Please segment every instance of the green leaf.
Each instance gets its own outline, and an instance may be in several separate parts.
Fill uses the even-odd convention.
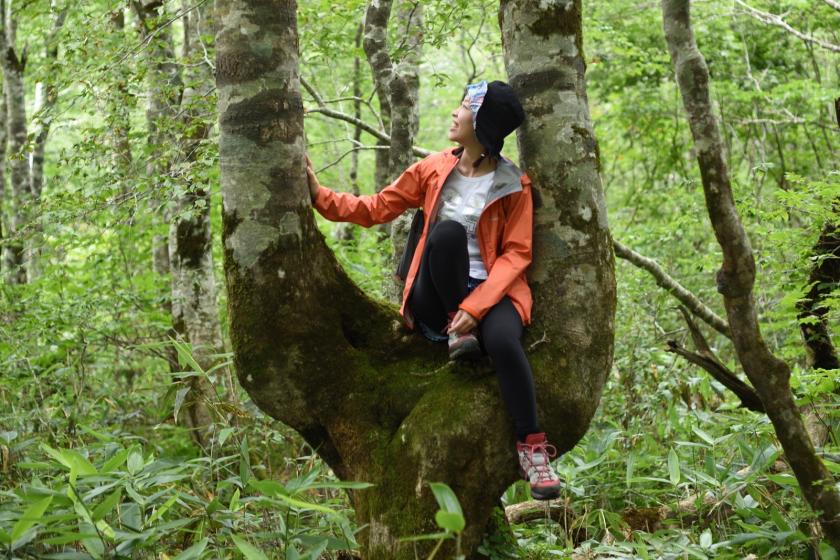
[[[219,445],[223,445],[229,437],[234,431],[234,428],[229,427],[221,430],[220,431],[217,437]]]
[[[443,529],[458,533],[464,529],[465,525],[465,520],[462,514],[439,510],[435,515],[435,520],[438,526]]]
[[[692,426],[692,431],[705,442],[710,445],[716,444],[714,438],[696,426]]]
[[[336,511],[325,506],[308,502],[288,496],[283,495],[279,495],[275,497],[293,507],[306,511],[318,511],[330,515],[339,516],[340,514]]]
[[[680,465],[679,458],[675,450],[671,447],[668,457],[668,467],[670,480],[672,484],[677,485],[680,480]]]
[[[127,466],[129,473],[133,475],[139,472],[144,466],[144,462],[142,454],[139,449],[133,448],[128,456],[127,462]]]
[[[825,541],[821,541],[819,545],[819,552],[821,560],[840,560],[840,555],[829,543]]]
[[[122,449],[105,462],[100,469],[102,473],[109,473],[114,470],[121,466],[126,460],[130,451],[129,449]]]
[[[174,405],[174,421],[177,422],[178,414],[187,394],[190,390],[189,386],[179,389],[176,394]]]
[[[712,535],[709,529],[705,529],[700,536],[700,546],[705,549],[710,548],[713,542]]]
[[[194,560],[200,558],[200,556],[205,549],[209,541],[207,537],[197,543],[186,549],[173,558],[172,560]]]
[[[15,525],[10,536],[10,540],[12,543],[18,540],[27,531],[39,521],[50,504],[52,500],[51,495],[36,502],[27,508],[27,509]]]
[[[454,513],[463,514],[458,498],[449,486],[444,483],[434,482],[429,483],[439,506],[443,511]]]
[[[260,493],[266,496],[273,497],[280,495],[288,495],[289,492],[286,489],[284,485],[274,480],[261,480],[253,479],[248,482],[249,485]]]
[[[109,514],[120,501],[122,494],[122,488],[119,488],[103,500],[92,512],[92,519],[95,521],[99,521]]]
[[[630,453],[627,459],[625,477],[625,484],[628,489],[631,485],[631,483],[633,478],[636,456],[634,453]]]
[[[257,548],[247,542],[243,539],[233,534],[232,538],[235,544],[242,554],[249,560],[268,560],[268,558]]]
[[[97,475],[98,473],[94,466],[85,458],[76,451],[64,449],[57,450],[47,445],[42,443],[41,448],[51,457],[70,471],[70,478],[72,483],[75,483],[78,474],[87,475]]]
[[[167,500],[161,507],[157,509],[151,517],[147,520],[146,525],[147,527],[151,526],[153,522],[160,518],[162,516],[168,511],[178,498],[179,497],[178,493]]]
[[[239,504],[240,492],[238,487],[234,492],[229,503],[228,509],[231,511],[237,511],[239,508]]]

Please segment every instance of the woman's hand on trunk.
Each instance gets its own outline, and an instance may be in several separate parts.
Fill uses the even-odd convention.
[[[307,178],[311,201],[315,200],[320,184],[315,174],[312,163],[308,155],[309,154],[305,154],[306,166]]]

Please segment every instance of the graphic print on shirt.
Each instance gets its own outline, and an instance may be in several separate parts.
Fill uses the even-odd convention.
[[[484,208],[489,190],[493,183],[494,172],[477,177],[465,177],[456,169],[447,179],[440,196],[441,203],[438,212],[438,219],[443,220],[453,220],[463,225],[467,234],[467,245],[469,260],[469,275],[474,278],[485,279],[488,275],[481,256],[477,235],[477,227],[479,218]]]
[[[461,193],[453,189],[446,189],[441,193],[442,203],[443,205],[440,210],[440,215],[445,219],[449,219],[457,221],[463,225],[467,231],[468,237],[475,238],[477,222],[484,205],[485,199],[485,193],[468,193],[465,200]]]

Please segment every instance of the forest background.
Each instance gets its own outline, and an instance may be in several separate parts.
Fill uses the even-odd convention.
[[[296,433],[259,412],[232,376],[223,281],[213,34],[207,27],[212,2],[6,2],[2,37],[5,42],[2,206],[4,280],[0,297],[0,490],[0,548],[17,557],[229,557],[338,558],[355,547],[358,526],[340,484]],[[518,482],[503,495],[513,534],[489,534],[481,548],[493,558],[665,558],[838,557],[821,538],[765,415],[746,410],[725,387],[669,348],[692,348],[692,337],[672,297],[643,269],[619,259],[614,365],[590,430],[578,446],[555,463],[566,484],[561,507],[518,516],[515,506],[528,501],[527,486]],[[756,295],[763,335],[775,353],[793,366],[791,382],[799,405],[809,408],[814,442],[831,472],[840,473],[836,371],[815,364],[802,341],[800,303],[809,292],[811,271],[827,258],[814,248],[823,231],[838,221],[837,119],[839,14],[828,2],[694,2],[692,23],[708,63],[736,201],[757,257]],[[651,259],[711,309],[724,315],[713,277],[721,259],[701,195],[693,145],[663,34],[659,4],[621,1],[584,3],[584,43],[589,104],[598,144],[611,230],[616,241]],[[466,83],[505,78],[496,3],[423,1],[423,47],[419,67],[419,124],[415,145],[433,151],[449,146],[444,133]],[[381,128],[371,73],[358,31],[368,4],[360,1],[304,1],[297,8],[305,108],[331,110]],[[306,113],[307,146],[323,185],[368,194],[381,187],[376,176],[375,139],[324,110]],[[182,338],[185,316],[178,306],[177,232],[208,215],[214,286],[200,316],[219,333],[214,353],[198,352]],[[319,219],[319,225],[344,268],[369,295],[388,298],[391,242],[381,229],[339,226]],[[395,61],[410,55],[404,18],[416,5],[404,2],[391,18],[388,45]],[[711,350],[732,371],[739,370],[729,339],[702,325]],[[822,298],[823,322],[836,326],[840,302],[829,290]],[[502,152],[517,162],[517,144],[511,136]],[[38,515],[39,523],[20,522],[23,511]],[[203,413],[210,429],[194,433]]]

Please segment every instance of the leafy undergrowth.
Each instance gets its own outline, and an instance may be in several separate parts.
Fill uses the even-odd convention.
[[[120,376],[86,388],[84,395],[74,395],[62,376],[69,372],[54,368],[48,377],[33,370],[0,378],[0,391],[5,402],[0,433],[3,478],[0,484],[0,547],[10,558],[293,558],[324,559],[352,557],[360,530],[343,488],[366,486],[364,482],[338,482],[315,454],[294,433],[244,404],[236,425],[216,424],[208,453],[200,454],[186,431],[172,423],[173,399],[156,399],[167,376],[148,371],[130,385]],[[610,379],[592,428],[578,447],[554,463],[566,486],[553,508],[513,526],[514,546],[499,535],[487,535],[481,550],[492,558],[797,558],[810,557],[837,558],[814,533],[816,526],[780,453],[771,426],[764,417],[722,404],[715,410],[689,409],[664,381],[634,414],[619,414],[618,380]],[[513,485],[502,498],[506,506],[530,501],[525,481]],[[702,378],[693,389],[711,402],[719,387]],[[840,472],[840,465],[826,460],[833,472]]]

